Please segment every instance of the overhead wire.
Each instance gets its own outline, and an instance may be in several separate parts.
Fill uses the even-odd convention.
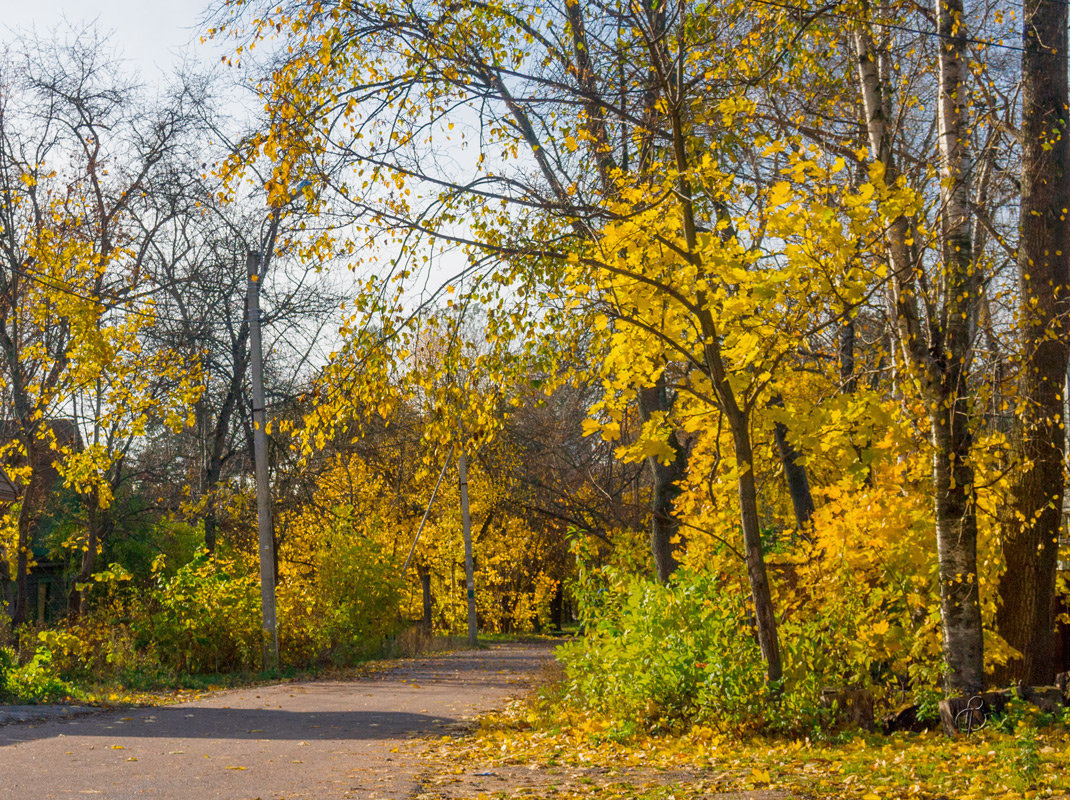
[[[902,31],[936,39],[949,40],[954,37],[931,30],[926,30],[895,22],[888,22],[875,19],[862,17],[833,10],[823,12],[827,16],[854,22],[864,22],[879,28]],[[986,47],[998,48],[1011,51],[1024,53],[1027,49],[1023,46],[1003,43],[1004,42],[967,36],[961,39],[970,44]],[[772,0],[746,0],[749,2],[801,13],[813,13],[816,9],[805,6]],[[1047,2],[1054,2],[1065,3],[1070,0],[1047,0]]]

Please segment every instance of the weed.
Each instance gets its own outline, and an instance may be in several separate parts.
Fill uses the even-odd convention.
[[[1040,762],[1036,728],[1024,719],[1017,723],[1015,734],[1016,738],[1015,746],[1014,770],[1023,790],[1034,788],[1038,780],[1040,769]]]

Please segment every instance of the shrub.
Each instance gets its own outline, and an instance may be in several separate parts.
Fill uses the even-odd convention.
[[[302,573],[290,573],[279,587],[279,610],[280,644],[284,660],[290,664],[308,663],[328,659],[336,663],[349,663],[381,649],[384,638],[398,631],[401,580],[395,563],[385,550],[368,537],[354,531],[348,523],[341,522],[320,531],[314,548],[308,555],[310,569]]]
[[[209,555],[202,549],[191,562],[180,568],[170,578],[165,574],[162,558],[155,565],[155,583],[150,591],[146,610],[134,616],[132,626],[138,647],[154,648],[162,665],[178,672],[219,672],[259,668],[261,653],[261,621],[258,577],[238,559],[222,554]]]
[[[643,578],[625,577],[610,591],[604,587],[582,600],[587,639],[563,649],[569,695],[575,703],[591,706],[619,720],[634,719],[647,724],[680,724],[700,721],[738,723],[752,719],[756,709],[769,702],[760,655],[742,609],[719,600],[717,588],[710,579],[690,576],[665,586]]]
[[[397,631],[401,583],[396,566],[383,549],[368,538],[357,536],[343,529],[331,531],[328,545],[317,553],[316,590],[326,604],[333,660],[346,662],[365,655],[382,646],[382,638]]]
[[[15,652],[10,647],[0,647],[0,698],[7,697],[8,693],[7,688],[10,674],[17,664]]]
[[[40,631],[28,625],[20,629],[20,651],[35,658],[14,677],[24,695],[43,697],[69,690],[69,684],[46,686],[48,677],[82,683],[97,681],[147,685],[195,674],[258,670],[261,664],[261,616],[259,574],[255,557],[223,547],[210,555],[202,547],[187,564],[172,565],[164,555],[154,560],[147,584],[140,584],[126,568],[113,563],[80,586],[92,600],[91,613],[64,626]],[[281,661],[288,666],[305,666],[323,662],[350,663],[380,650],[385,640],[399,630],[401,577],[391,553],[345,518],[310,531],[299,557],[283,561],[277,595]],[[366,529],[375,521],[362,520]]]
[[[9,648],[0,648],[0,699],[10,702],[33,703],[45,703],[56,702],[79,696],[77,689],[61,678],[52,662],[51,653],[45,648],[40,648],[26,664],[19,666],[14,651]]]
[[[789,621],[780,625],[786,680],[770,686],[744,597],[739,592],[727,591],[717,575],[678,572],[668,585],[604,570],[578,590],[587,637],[559,651],[566,668],[566,690],[572,703],[595,709],[618,721],[634,720],[650,727],[686,727],[698,724],[724,729],[808,730],[829,725],[838,710],[822,705],[821,692],[825,685],[843,685],[842,665],[834,657],[850,633],[828,620]]]
[[[89,674],[92,670],[93,655],[90,645],[73,630],[65,629],[42,630],[36,635],[40,648],[48,652],[52,663],[60,674],[70,678],[78,678]]]

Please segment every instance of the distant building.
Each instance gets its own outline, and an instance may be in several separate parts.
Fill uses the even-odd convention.
[[[1,466],[0,468],[0,506],[6,506],[18,500],[20,491],[17,485],[8,475]]]
[[[34,468],[43,478],[34,497],[26,498],[32,505],[34,530],[32,535],[33,563],[28,575],[27,592],[33,612],[31,618],[41,625],[66,614],[68,587],[65,562],[51,559],[44,533],[64,511],[58,501],[62,483],[56,467],[56,453],[44,447]],[[21,479],[11,477],[4,466],[20,466],[9,461],[7,465],[0,463],[0,511],[4,511],[22,498],[24,490]],[[81,437],[74,420],[58,419],[48,422],[59,446],[71,446],[77,451],[82,449]],[[0,419],[0,446],[18,437],[20,431],[17,421]],[[3,597],[9,614],[13,605],[15,584],[12,580],[3,582]]]

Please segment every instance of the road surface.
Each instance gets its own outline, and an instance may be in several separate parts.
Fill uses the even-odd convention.
[[[404,662],[388,670],[350,681],[320,681],[278,684],[223,692],[186,704],[97,713],[63,720],[0,726],[0,773],[3,777],[2,797],[14,800],[134,800],[335,800],[339,798],[406,798],[412,795],[425,764],[404,742],[414,737],[442,735],[457,731],[464,721],[493,708],[527,688],[551,657],[551,645],[543,642],[496,644],[484,649],[436,655]]]

